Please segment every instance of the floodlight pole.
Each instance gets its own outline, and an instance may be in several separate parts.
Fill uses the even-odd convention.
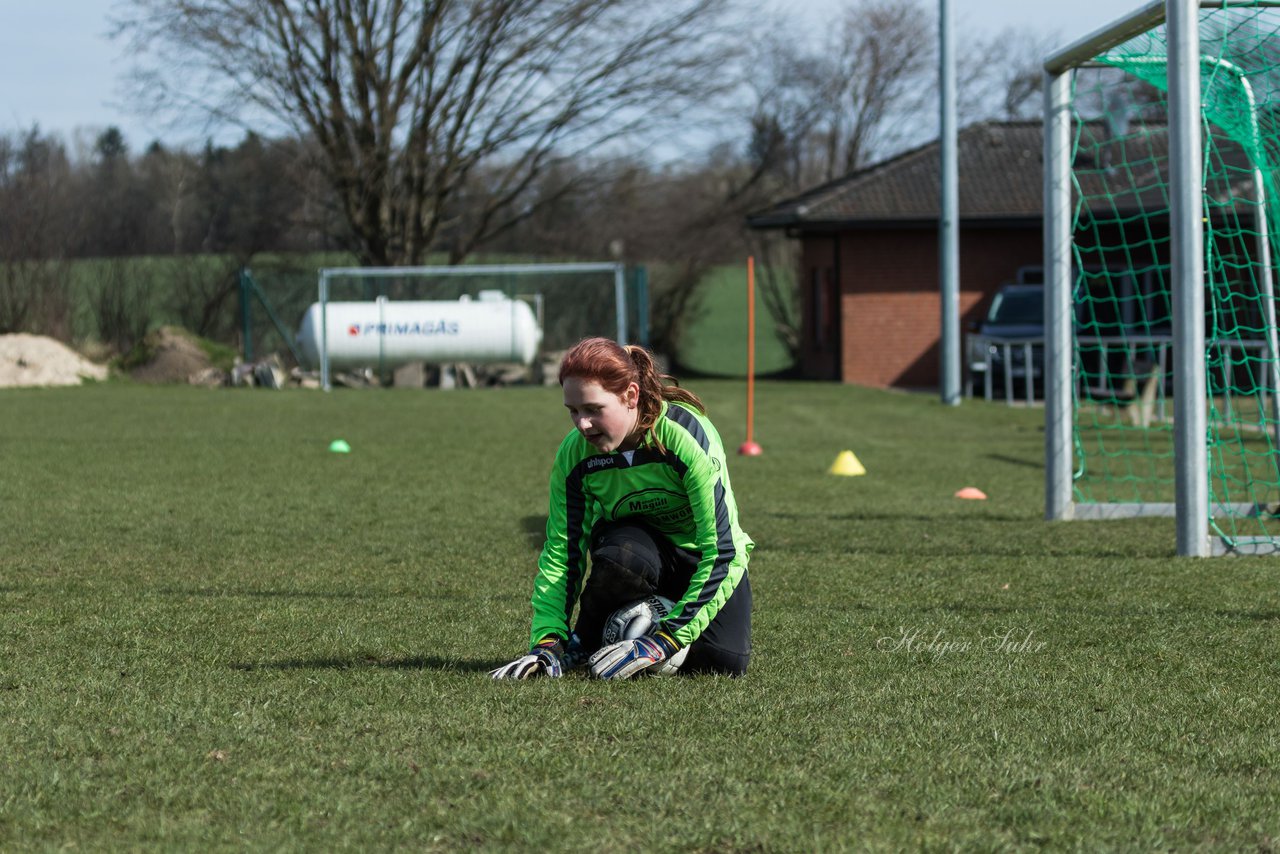
[[[952,0],[939,0],[940,54],[940,139],[941,161],[939,240],[941,323],[941,402],[947,405],[959,405],[961,398],[961,358],[959,310],[959,243],[958,166],[956,116],[956,80]]]
[[[1171,266],[1174,336],[1175,475],[1177,555],[1182,556],[1209,557],[1208,524],[1207,429],[1205,378],[1204,277],[1202,200],[1201,99],[1198,18],[1199,0],[1166,0],[1166,21],[1169,50],[1168,80],[1169,102]]]
[[[613,265],[615,288],[615,295],[617,339],[618,343],[624,345],[628,343],[628,336],[626,302],[625,265],[619,262]]]

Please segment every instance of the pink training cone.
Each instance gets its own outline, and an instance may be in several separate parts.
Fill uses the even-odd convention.
[[[975,487],[964,487],[956,492],[954,495],[955,498],[971,500],[986,500],[987,496],[983,491]]]

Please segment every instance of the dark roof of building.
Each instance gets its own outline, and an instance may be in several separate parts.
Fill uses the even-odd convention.
[[[768,228],[803,224],[937,220],[941,202],[939,189],[941,181],[940,146],[936,140],[815,188],[748,217],[753,228]],[[957,133],[960,218],[1023,218],[1041,215],[1042,183],[1042,126],[1040,122],[974,124]]]
[[[941,204],[940,144],[936,140],[776,204],[747,217],[750,227],[760,229],[787,227],[816,228],[878,224],[937,223]],[[1040,121],[1012,122],[983,122],[965,128],[958,133],[957,148],[960,218],[965,221],[992,221],[1041,220],[1043,189],[1043,127]],[[1132,126],[1112,137],[1100,121],[1077,126],[1075,173],[1078,190],[1092,200],[1089,207],[1108,211],[1149,210],[1167,200],[1160,173],[1168,153],[1168,129],[1162,124]],[[1242,148],[1220,137],[1218,149],[1232,179],[1212,181],[1207,189],[1220,201],[1251,197],[1252,173]],[[1115,164],[1127,164],[1123,169],[1110,168]]]

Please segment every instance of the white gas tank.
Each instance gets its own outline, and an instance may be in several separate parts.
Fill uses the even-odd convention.
[[[299,354],[312,368],[320,363],[322,325],[327,328],[328,357],[331,368],[393,366],[415,361],[436,364],[462,362],[477,364],[507,362],[532,363],[543,337],[532,309],[526,302],[508,299],[500,292],[482,292],[479,300],[439,301],[411,301],[327,302],[323,325],[320,302],[312,304],[305,313],[298,331]]]

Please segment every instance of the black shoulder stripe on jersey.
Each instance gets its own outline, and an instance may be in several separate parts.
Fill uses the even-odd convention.
[[[667,418],[685,429],[705,452],[710,452],[709,438],[701,424],[691,412],[677,405],[669,404],[667,410]]]
[[[582,485],[584,466],[580,464],[570,472],[566,482],[566,535],[567,543],[566,562],[565,615],[566,625],[572,625],[572,615],[584,569],[584,556],[581,551],[582,530],[585,516],[586,503]]]
[[[656,463],[666,464],[673,468],[682,479],[686,473],[688,465],[671,451],[660,452],[653,448],[646,447],[634,451],[633,459],[631,466],[637,466]]]
[[[717,540],[716,544],[717,554],[709,576],[704,582],[696,600],[682,610],[679,614],[665,621],[669,631],[677,631],[691,621],[693,617],[713,600],[720,586],[728,576],[730,566],[736,555],[736,550],[726,502],[723,484],[717,480],[714,489],[713,497]]]

